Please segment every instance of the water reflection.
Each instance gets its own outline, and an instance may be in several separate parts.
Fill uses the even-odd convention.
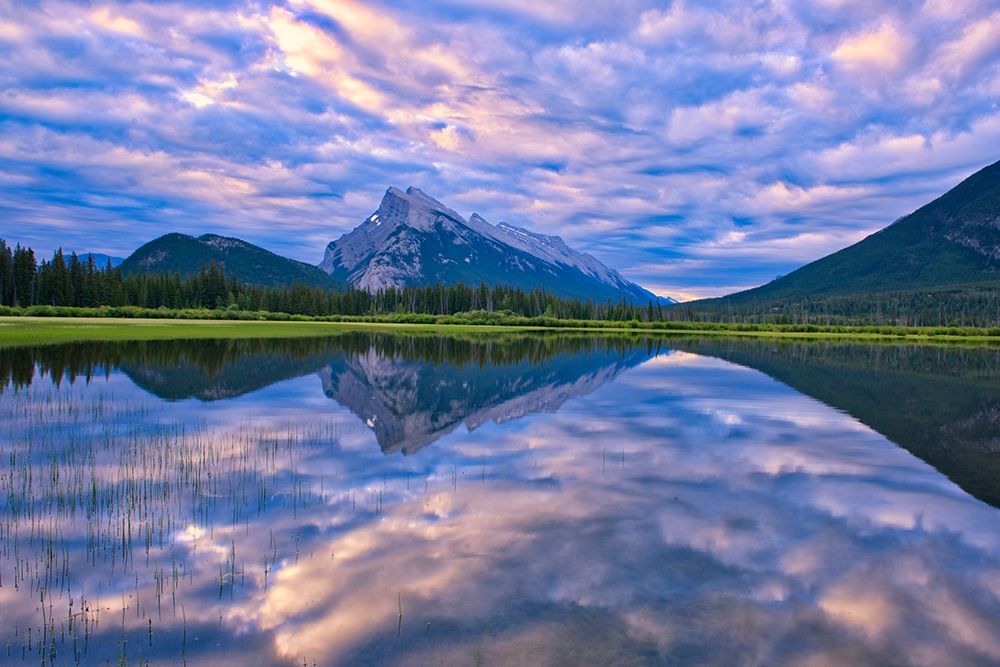
[[[974,496],[1000,508],[1000,349],[935,346],[871,345],[848,343],[679,338],[670,343],[677,349],[713,356],[761,371],[796,389],[852,416],[940,470]]]
[[[412,454],[462,425],[471,431],[487,422],[501,423],[533,413],[557,411],[567,400],[588,394],[615,378],[619,373],[650,358],[649,346],[609,345],[607,340],[593,339],[562,340],[554,347],[546,338],[527,338],[519,343],[536,349],[521,349],[522,354],[506,356],[505,363],[483,359],[474,362],[448,357],[440,359],[406,356],[374,346],[365,352],[339,358],[323,367],[319,372],[325,394],[353,412],[373,430],[382,450],[388,453]]]
[[[411,454],[463,424],[471,430],[487,421],[503,422],[534,412],[556,411],[569,398],[588,393],[663,349],[663,342],[627,337],[516,335],[458,338],[424,337],[420,338],[351,333],[329,338],[281,340],[153,341],[24,348],[7,351],[0,369],[0,387],[30,385],[35,367],[56,385],[121,370],[140,388],[167,401],[194,398],[205,401],[229,399],[302,375],[318,373],[325,394],[356,414],[374,432],[383,452]]]
[[[750,367],[768,356],[751,346],[726,351],[739,366],[702,353],[705,341],[528,337],[494,340],[349,336],[322,342],[220,343],[201,367],[193,345],[116,346],[109,355],[34,351],[29,361],[3,353],[4,364],[22,369],[0,397],[4,469],[0,608],[7,661],[72,663],[120,659],[223,664],[720,664],[997,664],[1000,656],[1000,514],[856,419]],[[968,351],[968,365],[987,377],[996,351]],[[67,629],[70,617],[88,621],[90,629]],[[384,456],[381,449],[414,451],[418,456]]]

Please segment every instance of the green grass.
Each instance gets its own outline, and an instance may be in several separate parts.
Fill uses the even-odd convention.
[[[0,346],[36,345],[83,341],[159,340],[190,339],[319,337],[333,335],[346,331],[365,329],[479,331],[484,329],[502,331],[512,329],[507,327],[458,326],[336,322],[294,322],[154,319],[114,318],[56,318],[34,317],[0,317]]]
[[[0,347],[52,344],[79,341],[321,337],[357,330],[375,330],[440,334],[534,331],[617,332],[809,339],[884,340],[941,342],[956,341],[1000,343],[1000,336],[987,330],[961,330],[950,334],[948,329],[919,329],[894,327],[852,327],[842,331],[825,331],[816,327],[783,327],[772,325],[750,328],[745,325],[694,325],[687,323],[621,323],[566,321],[565,328],[552,323],[499,325],[444,322],[430,324],[365,321],[337,322],[315,321],[264,321],[87,317],[56,317],[0,316]]]
[[[497,326],[507,329],[549,329],[655,331],[696,333],[791,334],[807,337],[832,335],[836,337],[853,336],[933,338],[946,337],[988,339],[1000,340],[1000,328],[942,326],[924,327],[889,325],[791,324],[734,322],[665,321],[645,322],[634,320],[624,321],[563,319],[549,316],[521,316],[508,311],[472,311],[446,315],[407,313],[386,313],[370,315],[340,315],[314,316],[265,311],[244,311],[233,308],[221,309],[156,309],[128,306],[87,308],[73,307],[34,306],[22,309],[0,306],[0,316],[60,318],[120,318],[126,321],[145,319],[150,320],[332,323],[363,324]]]

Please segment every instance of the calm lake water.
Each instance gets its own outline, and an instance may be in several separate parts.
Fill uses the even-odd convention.
[[[709,339],[528,335],[504,337],[399,337],[355,333],[327,339],[89,344],[0,351],[0,662],[14,664],[365,665],[619,665],[669,664],[766,665],[995,665],[1000,663],[1000,361],[999,350]]]

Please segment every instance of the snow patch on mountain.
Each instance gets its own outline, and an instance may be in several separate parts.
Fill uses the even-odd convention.
[[[475,280],[477,267],[484,272],[481,278],[494,284],[509,279],[514,284],[544,287],[554,293],[589,294],[586,284],[591,282],[599,287],[594,297],[607,298],[620,292],[622,298],[635,302],[655,300],[655,296],[626,279],[591,255],[573,250],[558,236],[539,234],[504,222],[494,225],[475,212],[467,219],[417,188],[410,187],[405,191],[390,186],[386,192],[378,209],[355,229],[329,244],[319,268],[328,273],[345,279],[355,286],[369,291],[438,281]],[[453,251],[440,252],[446,246],[468,246],[469,250],[456,258]],[[458,274],[448,275],[448,266],[465,267]]]

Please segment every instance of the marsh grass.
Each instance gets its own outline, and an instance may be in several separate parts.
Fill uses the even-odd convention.
[[[355,513],[360,519],[381,517],[393,489],[388,477],[367,483],[367,503],[356,503],[356,488],[339,488],[335,480],[308,474],[308,454],[338,442],[342,425],[325,421],[270,427],[248,419],[228,429],[214,429],[199,421],[177,422],[154,401],[118,398],[112,389],[36,383],[0,394],[0,422],[5,425],[0,447],[0,581],[6,627],[0,627],[0,650],[3,661],[52,664],[146,664],[154,658],[180,662],[197,661],[190,629],[192,608],[200,624],[214,614],[222,626],[228,605],[265,591],[275,571],[304,555],[295,521],[270,521],[320,507]],[[200,559],[216,561],[215,596],[204,596],[207,584]],[[276,526],[261,536],[261,525]]]

